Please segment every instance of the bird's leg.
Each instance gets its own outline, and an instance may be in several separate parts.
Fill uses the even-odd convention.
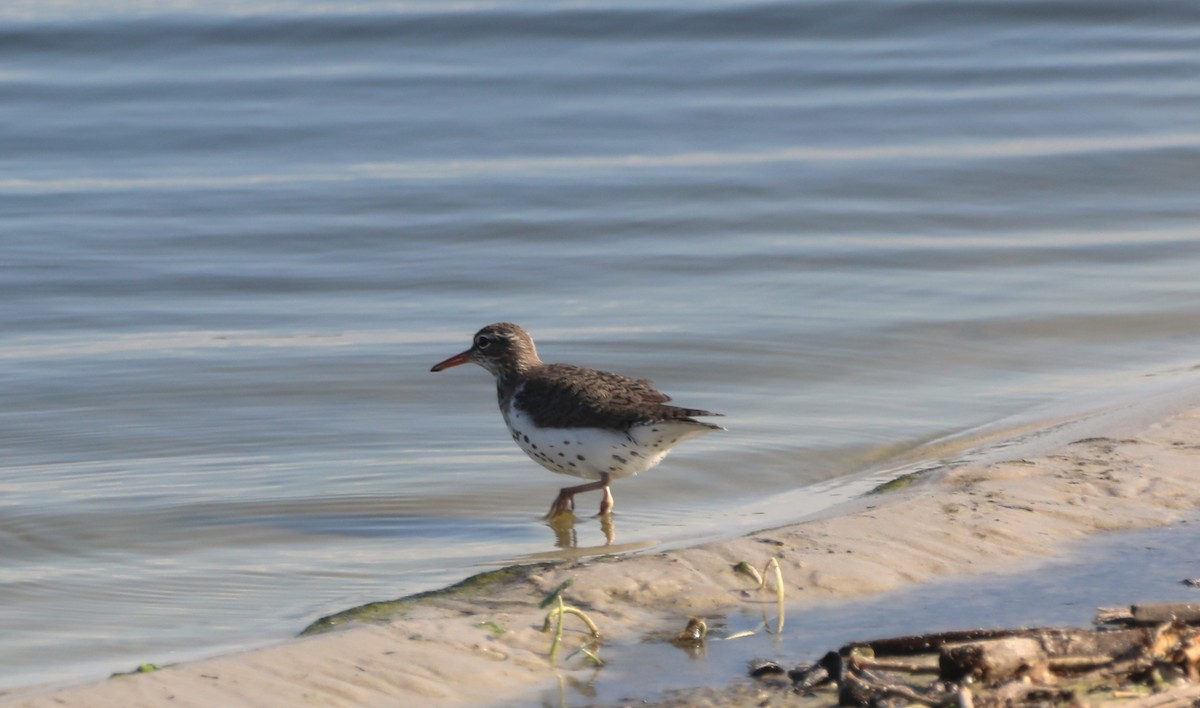
[[[614,499],[609,486],[605,486],[603,490],[603,497],[601,501],[599,514],[602,516],[610,515],[614,505]]]
[[[612,498],[608,488],[612,477],[607,473],[601,473],[601,480],[571,487],[562,488],[557,496],[545,518],[550,519],[574,509],[574,494],[604,489],[606,495],[601,506],[601,514],[607,513],[605,507],[606,501],[610,512],[612,504]]]

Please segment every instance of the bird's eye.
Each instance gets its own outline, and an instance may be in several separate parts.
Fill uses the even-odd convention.
[[[493,343],[491,338],[484,335],[480,335],[476,337],[475,344],[477,348],[481,350],[485,350],[489,348]]]

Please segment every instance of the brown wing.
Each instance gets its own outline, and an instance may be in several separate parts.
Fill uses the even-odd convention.
[[[593,427],[626,431],[631,425],[664,420],[689,420],[689,416],[718,415],[703,410],[664,405],[671,398],[653,387],[651,381],[565,364],[553,364],[540,367],[527,378],[516,397],[517,405],[530,414],[536,424],[542,427],[560,428],[569,427]]]

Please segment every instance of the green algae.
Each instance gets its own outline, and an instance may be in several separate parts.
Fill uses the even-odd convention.
[[[393,620],[423,602],[435,599],[471,599],[502,586],[525,578],[534,572],[552,568],[553,562],[531,565],[514,565],[474,575],[446,588],[418,593],[393,600],[372,602],[319,618],[301,631],[299,637],[308,636],[339,628],[354,622],[385,622]]]
[[[131,671],[119,672],[115,672],[110,675],[110,678],[146,673],[151,673],[160,670],[166,666],[156,665],[152,663],[143,663]]]
[[[878,495],[906,488],[915,483],[932,471],[929,469],[924,469],[901,475],[890,480],[882,483],[867,492],[868,495]]]
[[[503,626],[492,620],[487,620],[478,623],[474,626],[489,630],[494,636],[500,636],[508,632]]]

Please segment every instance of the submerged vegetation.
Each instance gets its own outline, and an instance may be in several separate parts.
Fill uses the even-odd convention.
[[[307,636],[331,630],[353,622],[385,622],[393,620],[420,602],[436,598],[467,598],[481,596],[500,585],[528,577],[532,573],[552,567],[550,563],[529,565],[515,565],[474,575],[446,588],[418,593],[393,600],[372,602],[320,618],[304,629],[299,636]]]

